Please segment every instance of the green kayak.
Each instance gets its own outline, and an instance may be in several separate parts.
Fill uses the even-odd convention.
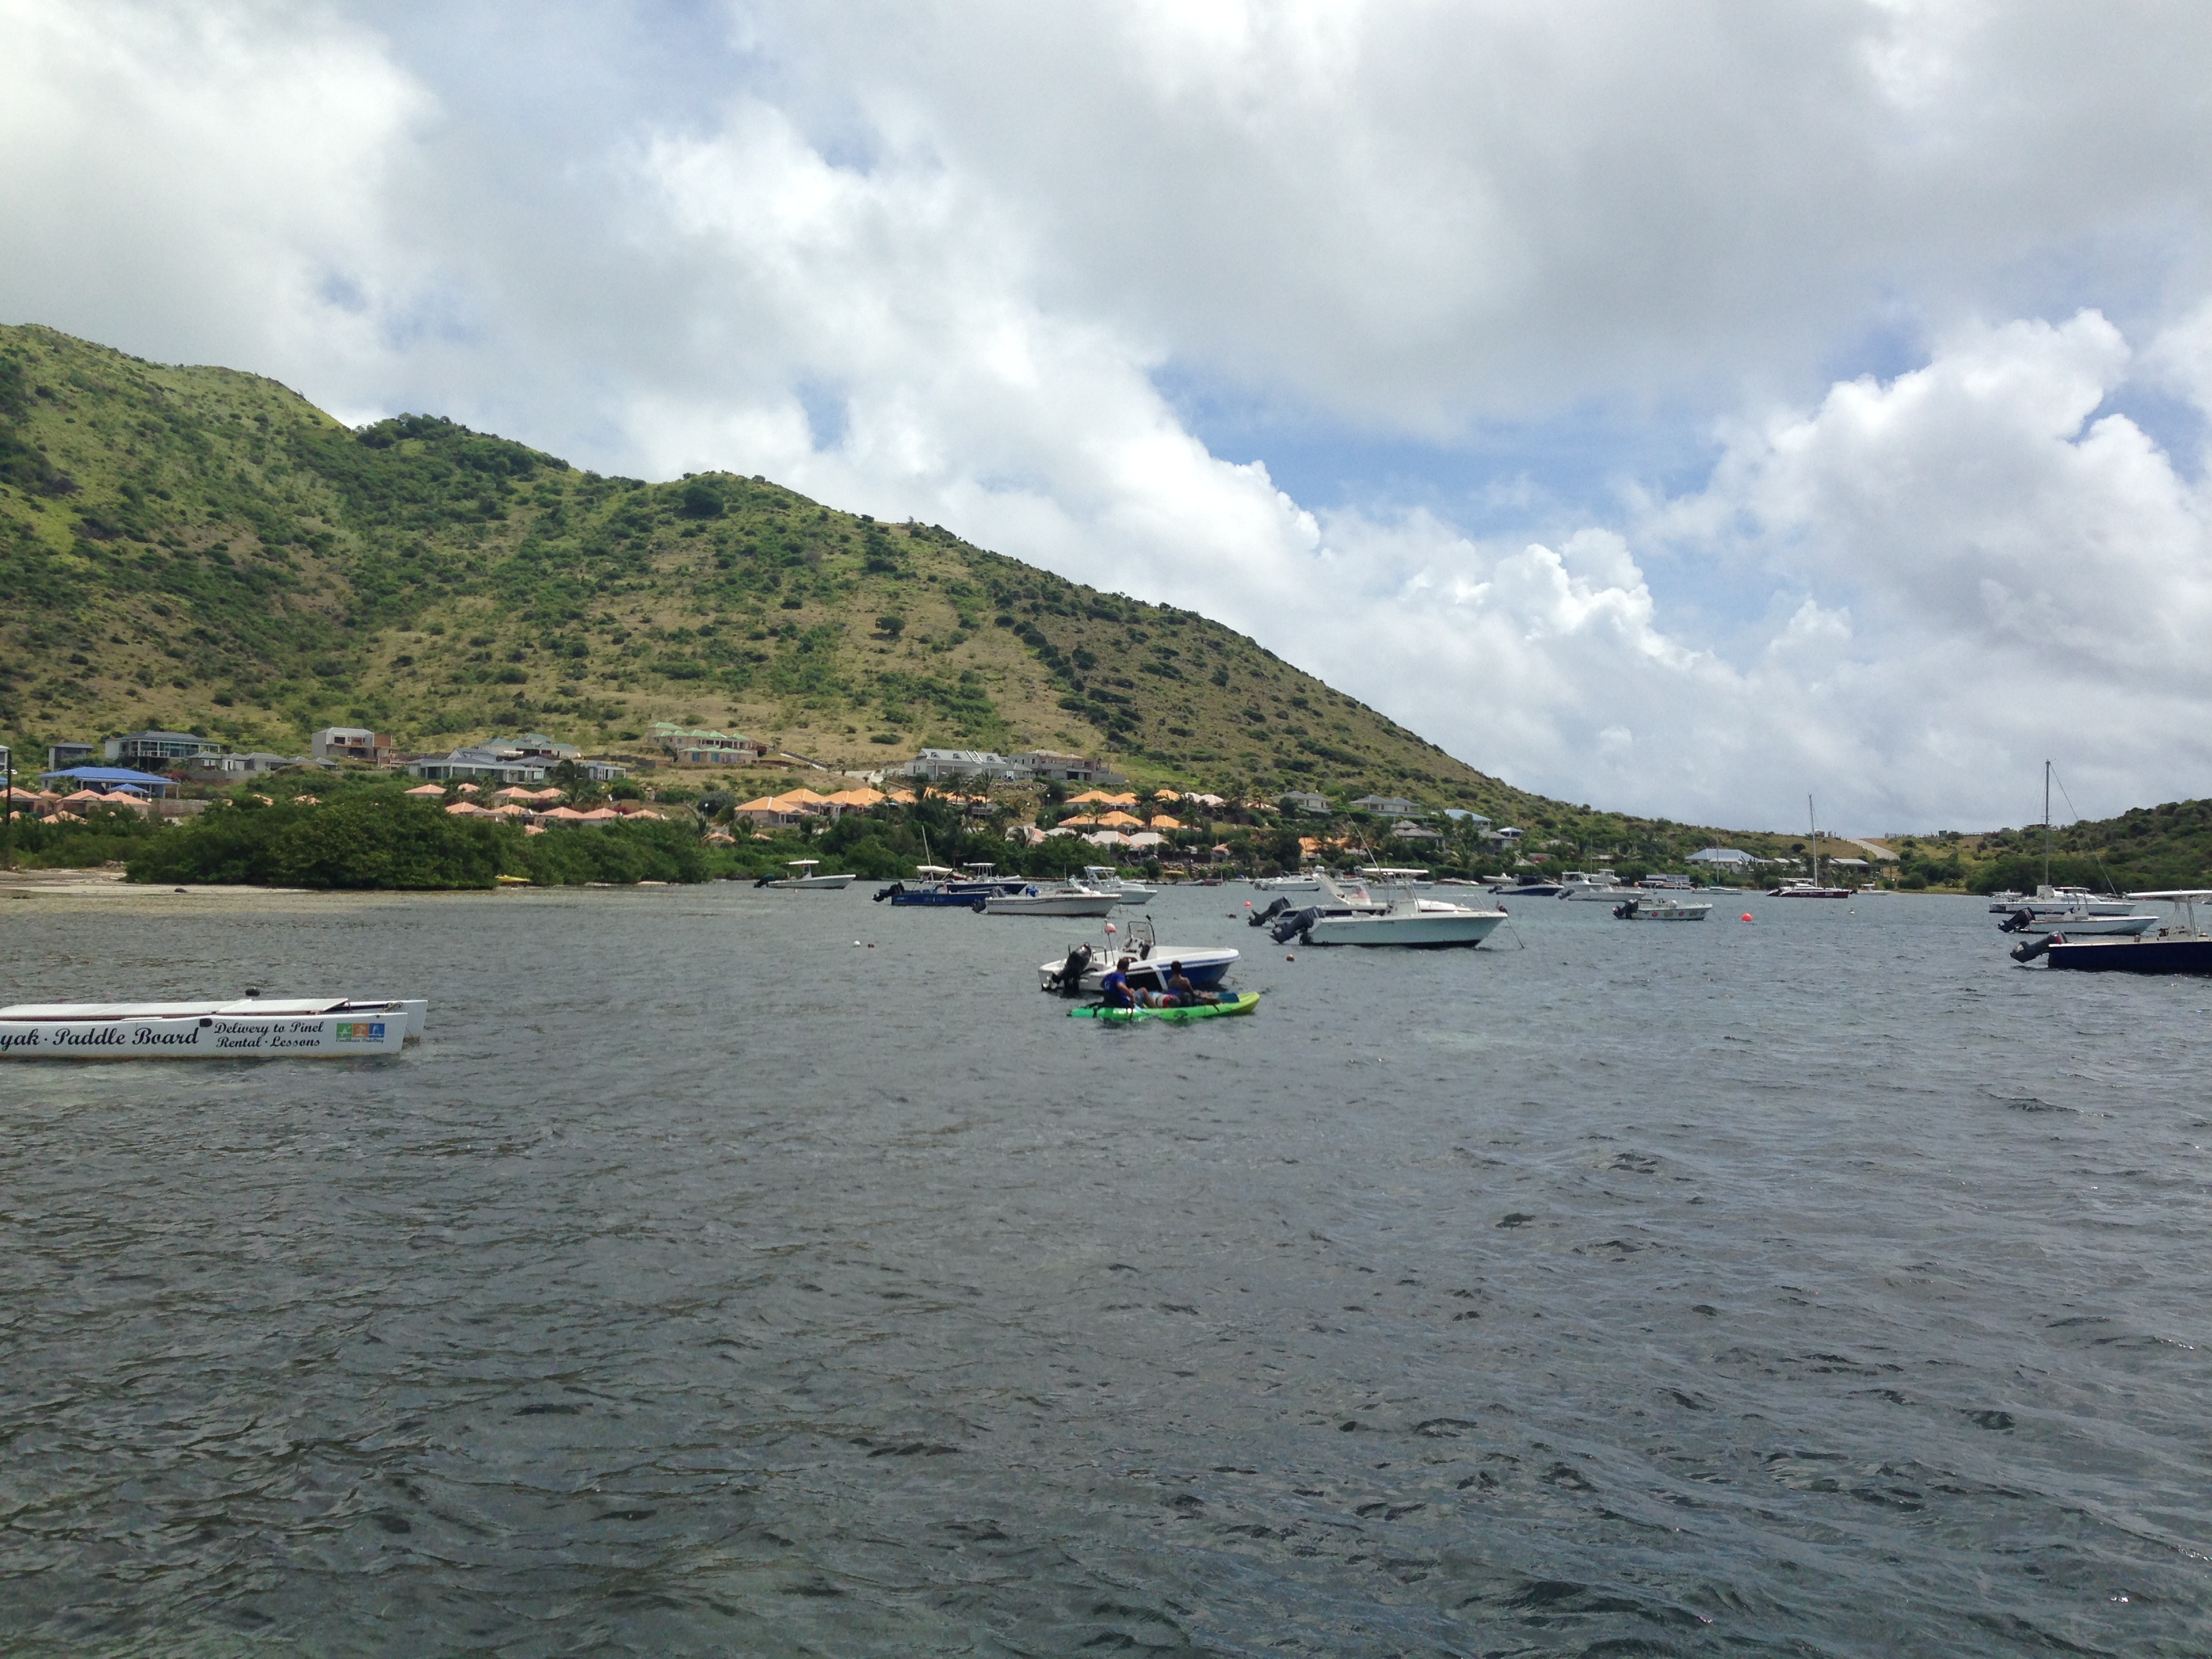
[[[1119,1022],[1154,1019],[1181,1022],[1212,1018],[1249,1014],[1255,1011],[1261,999],[1258,993],[1246,993],[1228,1002],[1172,1008],[1111,1008],[1096,1005],[1069,1010],[1069,1017]]]

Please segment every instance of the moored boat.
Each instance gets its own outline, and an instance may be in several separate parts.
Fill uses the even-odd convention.
[[[1393,887],[1387,900],[1377,900],[1364,886],[1324,878],[1325,890],[1317,905],[1281,915],[1273,921],[1270,935],[1279,944],[1294,939],[1311,945],[1393,946],[1423,949],[1476,946],[1508,918],[1503,909],[1480,909],[1442,900],[1420,897],[1408,882]]]
[[[951,868],[926,864],[918,866],[914,881],[897,880],[872,896],[875,902],[888,900],[895,906],[978,909],[993,896],[1021,891],[1029,884],[1022,878],[973,877],[963,878]]]
[[[1091,866],[1084,867],[1080,884],[1095,891],[1112,893],[1120,904],[1140,904],[1149,902],[1158,896],[1158,890],[1125,879],[1115,866]]]
[[[1115,893],[1097,891],[1077,884],[1043,887],[1026,884],[1018,890],[989,896],[975,907],[986,915],[1071,917],[1104,917],[1121,901]]]
[[[1611,872],[1588,872],[1571,871],[1561,872],[1559,896],[1563,899],[1615,903],[1637,895],[1637,890],[1620,885]]]
[[[2009,954],[2024,965],[2042,958],[2050,969],[2159,975],[2212,975],[2212,939],[2198,925],[2195,908],[2201,903],[2212,904],[2212,890],[2167,890],[2130,893],[2130,900],[2166,902],[2175,908],[2172,923],[2133,937],[2071,939],[2061,933],[2021,943]]]
[[[427,1018],[427,999],[268,998],[252,996],[227,1002],[76,1004],[25,1004],[0,1008],[0,1059],[240,1059],[287,1057],[326,1057],[398,1053],[404,1042],[421,1037]]]
[[[1683,901],[1664,894],[1647,894],[1628,899],[1613,908],[1612,914],[1617,919],[1634,921],[1703,921],[1714,908],[1710,902]]]
[[[1062,960],[1039,964],[1040,989],[1068,996],[1097,993],[1105,974],[1121,959],[1131,959],[1127,975],[1133,987],[1144,990],[1164,990],[1176,969],[1196,989],[1214,989],[1239,959],[1240,951],[1231,947],[1179,946],[1171,948],[1158,945],[1150,918],[1141,918],[1127,924],[1128,932],[1117,940],[1111,923],[1103,945],[1079,944]]]
[[[842,890],[857,878],[854,873],[820,875],[814,873],[820,861],[810,859],[787,860],[787,866],[796,873],[786,878],[763,878],[755,884],[760,887],[781,890]]]

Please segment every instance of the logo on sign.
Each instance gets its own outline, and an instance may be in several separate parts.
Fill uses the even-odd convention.
[[[340,1042],[382,1042],[385,1039],[386,1024],[379,1022],[338,1023],[335,1028],[336,1040]]]

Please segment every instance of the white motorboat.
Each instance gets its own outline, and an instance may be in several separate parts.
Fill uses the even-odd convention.
[[[1389,888],[1388,900],[1379,901],[1364,886],[1324,878],[1325,890],[1319,903],[1304,910],[1287,913],[1275,921],[1271,935],[1280,944],[1296,939],[1314,945],[1395,946],[1414,948],[1471,947],[1478,945],[1508,918],[1504,909],[1482,909],[1418,895],[1409,883]]]
[[[1703,921],[1715,907],[1710,902],[1680,900],[1667,893],[1649,892],[1629,898],[1613,908],[1613,915],[1621,920],[1662,921]]]
[[[1074,917],[1104,917],[1121,900],[1115,893],[1097,891],[1081,885],[1070,884],[1055,887],[1027,885],[1017,891],[996,895],[981,900],[975,908],[988,915]]]
[[[1039,964],[1040,988],[1067,996],[1098,994],[1104,974],[1123,957],[1133,959],[1127,975],[1132,985],[1140,989],[1164,990],[1174,969],[1178,967],[1194,989],[1215,989],[1241,954],[1231,947],[1159,946],[1149,917],[1127,922],[1127,933],[1117,939],[1111,923],[1103,944],[1079,944],[1063,960]]]
[[[1117,902],[1124,904],[1140,904],[1148,902],[1158,896],[1158,890],[1126,880],[1114,866],[1085,866],[1080,884],[1095,891],[1109,892],[1115,896]]]
[[[1601,871],[1596,872],[1565,872],[1559,876],[1560,899],[1618,903],[1627,898],[1638,896],[1638,890],[1620,885],[1612,872]]]
[[[1275,892],[1293,893],[1319,893],[1323,890],[1322,883],[1328,879],[1326,872],[1315,869],[1297,874],[1257,878],[1252,884],[1255,890]]]
[[[1425,868],[1405,868],[1371,866],[1359,867],[1358,873],[1362,880],[1372,884],[1408,884],[1417,890],[1428,889],[1438,884],[1430,879],[1430,872]],[[1455,884],[1470,885],[1474,884],[1455,883]]]
[[[784,890],[841,890],[850,885],[857,878],[854,873],[820,875],[814,873],[819,861],[809,859],[788,860],[787,866],[795,872],[793,876],[777,878],[763,878],[755,884],[764,888]]]
[[[287,1057],[334,1057],[398,1053],[404,1042],[421,1038],[427,1017],[427,999],[248,998],[226,1002],[79,1004],[25,1004],[0,1008],[0,1059],[242,1059]]]

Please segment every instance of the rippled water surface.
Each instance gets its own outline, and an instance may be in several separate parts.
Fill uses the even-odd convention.
[[[2201,1654],[2208,1651],[2209,984],[2016,969],[1977,901],[1749,903],[1757,921],[1625,927],[1597,905],[1516,901],[1516,925],[1474,953],[1286,953],[1231,920],[1248,888],[1171,894],[1154,908],[1164,937],[1243,947],[1255,1018],[1128,1030],[1067,1021],[1034,969],[1088,927],[728,887],[417,899],[10,902],[0,920],[4,999],[297,989],[428,995],[429,1036],[396,1060],[0,1066],[0,1627],[10,1654],[436,1653]]]

